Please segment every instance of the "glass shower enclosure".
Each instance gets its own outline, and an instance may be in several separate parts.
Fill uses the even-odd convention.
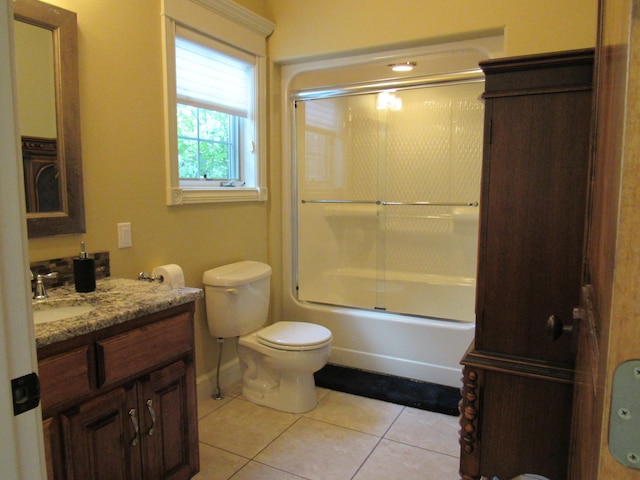
[[[406,88],[332,92],[306,96],[295,101],[295,172],[297,299],[302,301],[462,321],[473,321],[483,126],[482,79],[411,86]]]

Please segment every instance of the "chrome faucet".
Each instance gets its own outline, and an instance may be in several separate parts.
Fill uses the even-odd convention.
[[[138,280],[143,281],[153,282],[156,281],[160,283],[163,283],[164,279],[163,275],[152,275],[147,272],[144,272],[144,271],[139,273]]]
[[[53,272],[43,275],[39,273],[36,277],[36,287],[34,299],[39,300],[43,299],[48,298],[48,295],[45,288],[44,281],[46,279],[58,278],[58,272]]]

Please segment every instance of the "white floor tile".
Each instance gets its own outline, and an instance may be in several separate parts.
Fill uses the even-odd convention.
[[[300,480],[302,477],[282,471],[272,467],[255,462],[249,462],[246,466],[241,469],[231,480]]]
[[[200,441],[246,458],[251,459],[296,421],[301,415],[282,412],[265,407],[256,405],[240,398],[236,398],[212,412],[199,421],[199,431]]]
[[[394,404],[334,391],[325,397],[312,412],[307,413],[305,417],[310,418],[381,437],[387,431],[404,407]]]
[[[290,428],[258,455],[255,460],[289,472],[295,473],[308,479],[315,480],[347,480],[351,478],[373,449],[380,439],[374,436],[306,418],[301,418]]]
[[[454,480],[458,478],[458,462],[455,458],[415,447],[383,439],[355,476],[353,480],[388,480],[392,479],[413,480]]]
[[[227,480],[235,473],[241,469],[248,461],[247,459],[224,451],[200,442],[200,473],[193,477],[193,480]]]
[[[228,403],[233,397],[227,397],[221,400],[217,400],[211,397],[207,397],[209,398],[198,400],[198,419],[200,420],[210,413]]]
[[[458,441],[460,428],[457,417],[450,416],[423,410],[406,407],[385,435],[385,438],[452,456],[459,456],[460,448]]]
[[[239,385],[225,393],[224,400],[204,399],[198,404],[201,465],[201,471],[194,480],[396,480],[446,480],[458,478],[458,418],[324,389],[317,388],[319,404],[314,410],[305,414],[292,414],[253,404],[244,400]]]

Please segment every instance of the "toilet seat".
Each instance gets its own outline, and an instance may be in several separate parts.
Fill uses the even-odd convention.
[[[324,327],[319,325],[303,322],[291,322],[283,321],[275,323],[256,332],[256,337],[259,343],[265,346],[281,350],[294,351],[298,351],[313,350],[321,348],[330,343],[332,339],[331,331]]]

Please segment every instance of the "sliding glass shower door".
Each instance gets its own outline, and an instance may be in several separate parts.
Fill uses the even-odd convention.
[[[460,314],[450,311],[450,294],[457,287],[475,287],[477,220],[482,150],[483,105],[479,98],[483,88],[483,82],[475,82],[301,100],[295,102],[297,261],[297,293],[299,300],[431,317],[461,319]]]

